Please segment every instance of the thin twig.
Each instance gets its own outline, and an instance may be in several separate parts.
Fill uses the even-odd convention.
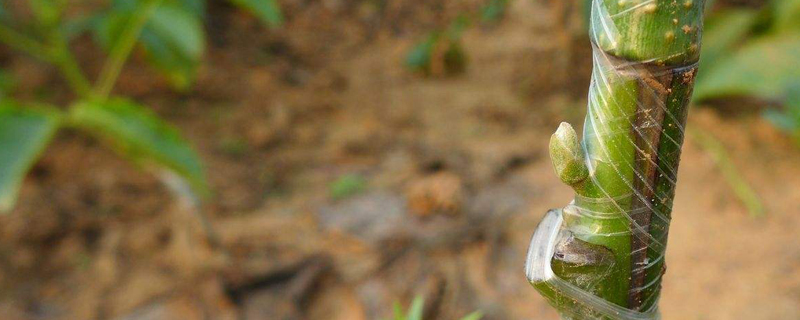
[[[20,33],[5,25],[0,24],[0,41],[13,48],[19,50],[43,60],[50,62],[53,57],[45,45],[38,41]]]
[[[69,49],[67,42],[59,34],[55,41],[56,50],[53,63],[57,66],[75,93],[84,98],[89,98],[92,94],[90,81],[85,77],[76,59]]]
[[[106,100],[115,84],[118,77],[134,46],[142,30],[152,14],[160,4],[162,0],[149,0],[135,12],[132,18],[111,50],[109,57],[102,69],[94,90],[96,96]]]
[[[5,25],[0,25],[0,41],[15,49],[19,50],[47,62],[55,64],[68,82],[68,84],[77,94],[86,97],[90,92],[90,83],[83,74],[77,62],[68,49],[66,42],[61,37],[56,37],[56,45],[52,47],[18,32]]]

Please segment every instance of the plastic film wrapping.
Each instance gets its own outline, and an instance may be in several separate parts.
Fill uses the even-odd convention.
[[[593,0],[592,5],[591,32],[594,65],[582,141],[568,124],[562,124],[551,139],[550,150],[556,174],[576,191],[575,199],[563,209],[550,211],[535,232],[528,255],[526,271],[529,280],[561,313],[565,319],[610,319],[631,320],[658,319],[658,302],[662,277],[666,270],[664,259],[685,122],[697,67],[702,21],[703,2],[698,0]]]

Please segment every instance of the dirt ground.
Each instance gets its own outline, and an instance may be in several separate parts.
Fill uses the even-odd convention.
[[[559,1],[512,1],[506,16],[495,25],[470,27],[463,38],[469,61],[463,75],[423,77],[402,67],[405,52],[431,28],[440,27],[464,10],[474,10],[480,1],[397,1],[385,2],[320,1],[282,1],[288,24],[279,31],[265,31],[257,21],[220,2],[211,1],[207,28],[210,46],[196,86],[188,93],[174,93],[137,58],[126,68],[117,91],[147,104],[182,129],[204,159],[215,195],[198,209],[172,196],[155,176],[142,172],[79,132],[62,132],[25,181],[17,209],[0,218],[0,319],[380,319],[390,317],[394,301],[407,305],[414,296],[425,295],[427,319],[455,319],[477,309],[488,319],[558,319],[556,314],[525,280],[523,262],[531,233],[547,209],[566,205],[573,195],[553,174],[546,152],[549,136],[561,120],[581,125],[591,63],[587,40],[565,26]],[[800,319],[800,161],[800,150],[753,111],[742,107],[724,109],[697,105],[690,114],[690,126],[716,136],[726,146],[734,163],[761,197],[768,213],[752,218],[726,182],[712,156],[693,139],[686,140],[679,176],[661,305],[664,319]],[[22,96],[37,96],[35,88],[48,87],[53,101],[70,99],[56,73],[25,57],[4,57],[5,66],[21,77]],[[331,185],[344,176],[362,176],[367,186],[347,197],[331,197]],[[82,62],[90,71],[100,68],[88,38],[77,49]]]

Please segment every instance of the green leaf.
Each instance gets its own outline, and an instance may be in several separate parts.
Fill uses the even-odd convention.
[[[497,22],[505,14],[508,3],[508,0],[489,0],[489,2],[481,8],[480,12],[481,22],[491,24]]]
[[[707,73],[705,71],[712,69],[719,60],[727,53],[731,52],[732,48],[743,40],[753,27],[758,16],[758,12],[747,9],[728,9],[730,10],[720,11],[708,18],[705,23],[700,62],[701,67],[698,75],[698,79],[702,79]]]
[[[185,89],[192,83],[205,47],[204,31],[199,17],[195,15],[190,11],[175,5],[164,4],[157,9],[142,31],[140,38],[148,55],[148,60],[158,69],[165,74],[174,86],[179,89]]]
[[[416,296],[413,301],[411,305],[407,316],[407,320],[422,320],[424,303],[424,298],[420,296]]]
[[[177,5],[163,4],[155,10],[145,28],[144,32],[151,32],[175,50],[181,55],[195,61],[201,57],[205,46],[204,33],[201,21],[198,17],[191,12]]]
[[[451,41],[460,41],[464,31],[472,24],[470,17],[464,14],[460,14],[456,19],[452,21],[448,27],[446,32],[448,37]]]
[[[58,21],[62,10],[61,3],[56,1],[50,0],[29,0],[28,3],[32,13],[36,20],[41,24],[48,27],[55,25]]]
[[[123,30],[126,22],[130,19],[130,15],[114,11],[100,15],[97,19],[95,23],[92,27],[94,41],[108,53],[113,47]]]
[[[403,312],[402,307],[398,301],[395,301],[393,305],[393,319],[396,320],[406,320],[406,318]]]
[[[5,100],[15,89],[18,83],[16,77],[11,73],[5,70],[0,69],[0,101]]]
[[[430,72],[431,64],[433,56],[433,51],[440,37],[438,32],[431,32],[424,40],[416,44],[408,54],[406,57],[406,66],[415,71]]]
[[[800,27],[800,19],[797,18],[800,14],[800,0],[774,0],[770,2],[773,14],[773,28],[777,31],[783,31],[788,29]]]
[[[104,22],[102,14],[96,13],[91,13],[93,14],[82,15],[70,18],[66,20],[61,24],[60,29],[66,40],[71,40],[91,30],[96,30],[102,26],[100,25]]]
[[[182,55],[161,38],[149,32],[143,32],[141,39],[145,46],[148,61],[169,80],[173,87],[179,90],[186,90],[193,82],[199,62]]]
[[[183,9],[189,12],[198,17],[203,18],[205,17],[206,8],[206,4],[205,0],[180,0],[179,3]]]
[[[282,25],[283,21],[283,17],[280,6],[276,0],[231,0],[233,3],[254,15],[264,23],[271,27],[278,27]]]
[[[366,189],[367,184],[365,180],[362,176],[355,174],[349,174],[341,177],[334,182],[330,186],[330,197],[335,200],[343,199],[352,196],[361,192]]]
[[[800,129],[800,123],[798,123],[798,120],[791,117],[786,113],[773,109],[766,109],[763,114],[764,118],[780,129],[787,132],[792,133]]]
[[[786,88],[786,96],[785,101],[787,105],[793,108],[792,110],[798,111],[793,115],[800,121],[800,81],[789,84]]]
[[[717,65],[710,69],[702,79],[698,79],[695,90],[695,100],[700,101],[704,99],[732,95],[744,95],[775,99],[782,96],[784,88],[800,79],[800,63],[797,63],[797,57],[800,57],[800,35],[792,34],[788,35],[772,36],[752,41],[730,56],[722,58]]]
[[[786,91],[786,97],[784,106],[784,110],[769,109],[764,112],[763,116],[774,125],[795,139],[800,146],[800,83],[796,83],[789,86]]]
[[[478,320],[482,319],[483,315],[483,313],[479,311],[476,311],[460,319],[463,320]]]
[[[154,164],[168,168],[184,179],[192,188],[195,193],[200,196],[205,196],[208,192],[204,171],[199,157],[187,142],[181,136],[178,130],[161,119],[149,109],[131,101],[116,98],[103,103],[85,101],[79,102],[71,108],[70,116],[73,123],[78,127],[86,130],[101,140],[109,144],[121,154],[138,163],[147,165]]]
[[[0,151],[0,200],[0,212],[6,212],[14,206],[20,187],[25,175],[35,162],[52,138],[59,125],[59,115],[53,111],[30,108],[22,108],[10,101],[0,102]]]
[[[173,0],[164,2],[155,9],[139,35],[139,40],[146,54],[148,61],[157,69],[165,75],[176,88],[185,89],[192,83],[198,66],[205,48],[205,35],[202,23],[205,9],[204,3],[200,0]],[[132,21],[138,10],[144,10],[143,3],[129,0],[115,0],[110,10],[100,18],[95,29],[95,40],[109,52],[124,30]]]

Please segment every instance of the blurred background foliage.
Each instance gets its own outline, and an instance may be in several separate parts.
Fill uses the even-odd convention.
[[[7,211],[12,208],[24,176],[53,137],[56,130],[62,126],[82,129],[103,141],[131,160],[144,166],[154,164],[172,170],[187,183],[196,196],[205,196],[209,192],[200,159],[174,128],[145,107],[127,99],[109,96],[130,53],[136,46],[144,51],[148,62],[169,80],[175,89],[185,91],[193,82],[206,45],[203,21],[207,11],[205,0],[114,0],[97,9],[81,15],[66,15],[70,2],[65,0],[33,0],[29,1],[13,1],[13,11],[3,2],[0,11],[0,40],[9,46],[53,64],[58,67],[78,98],[64,114],[59,108],[40,101],[15,102],[13,98],[15,80],[12,74],[0,71],[0,86],[2,109],[0,116],[0,148],[6,150],[0,158],[0,211]],[[107,53],[107,60],[93,85],[75,61],[69,43],[87,32],[91,33],[95,41]],[[234,0],[234,4],[256,16],[268,27],[280,27],[283,18],[278,4],[273,0]]]
[[[524,281],[521,268],[530,234],[542,213],[571,196],[557,180],[544,153],[549,135],[562,119],[578,124],[584,116],[591,65],[587,0],[356,0],[1,0],[0,15],[0,199],[0,307],[1,319],[135,319],[156,314],[166,318],[249,319],[460,319],[555,319],[553,312]],[[800,139],[800,0],[707,0],[708,15],[676,206],[676,233],[669,258],[677,276],[667,276],[664,319],[689,319],[702,309],[704,319],[786,319],[797,315],[796,257],[800,257],[790,231],[797,227],[797,156]],[[729,280],[756,274],[765,275],[746,283],[749,290],[728,290]],[[185,210],[183,199],[199,205]]]
[[[792,0],[773,0],[761,8],[726,8],[711,12],[706,22],[701,62],[702,69],[698,75],[698,82],[694,97],[695,101],[734,96],[747,96],[760,98],[766,101],[780,104],[782,109],[768,109],[764,114],[771,122],[796,139],[800,133],[798,101],[796,88],[800,82],[800,65],[795,60],[800,54],[800,1]]]

